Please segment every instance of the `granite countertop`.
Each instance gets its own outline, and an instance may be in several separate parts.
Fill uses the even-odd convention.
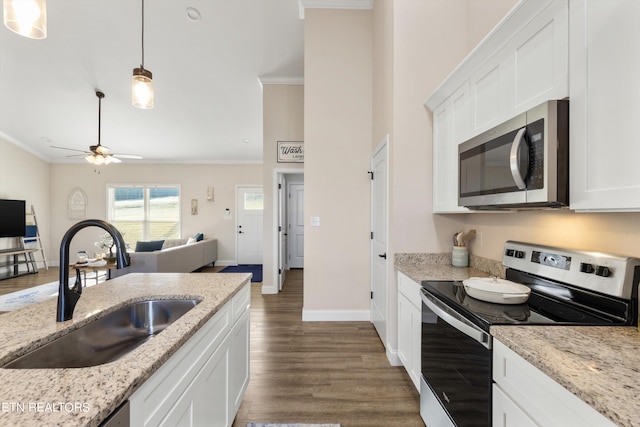
[[[493,276],[504,278],[504,270],[500,262],[470,255],[470,267],[453,267],[451,264],[451,255],[440,253],[433,254],[417,253],[395,253],[394,265],[396,269],[418,283],[427,280],[452,280],[459,281],[464,280],[470,277],[486,277]]]
[[[199,304],[159,334],[132,352],[113,362],[93,367],[62,369],[0,369],[0,425],[25,426],[97,426],[123,402],[196,332],[208,320],[245,285],[250,283],[251,273],[133,273],[84,289],[71,320],[61,323],[55,322],[57,298],[53,298],[0,316],[0,366],[5,363],[90,321],[96,316],[132,302],[153,298],[175,299],[188,297],[202,300]]]
[[[637,397],[640,393],[640,334],[636,327],[556,326],[493,326],[490,331],[494,337],[595,409],[620,426],[636,426],[640,417],[640,406],[637,402]]]

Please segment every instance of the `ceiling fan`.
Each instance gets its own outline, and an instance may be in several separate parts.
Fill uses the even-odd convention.
[[[98,144],[89,146],[89,151],[57,146],[50,146],[54,148],[80,152],[84,154],[69,155],[68,157],[85,156],[85,160],[92,164],[98,165],[102,164],[119,163],[121,162],[120,158],[137,159],[142,159],[143,157],[138,155],[110,153],[108,147],[101,145],[101,102],[105,95],[102,91],[95,91],[99,101],[98,116]]]

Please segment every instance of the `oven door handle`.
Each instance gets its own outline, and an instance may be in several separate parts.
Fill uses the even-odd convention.
[[[473,339],[490,350],[491,344],[490,335],[470,322],[462,316],[428,293],[422,292],[421,298],[425,305],[435,313],[439,317],[451,326]]]

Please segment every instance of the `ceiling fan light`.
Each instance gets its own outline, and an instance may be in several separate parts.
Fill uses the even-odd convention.
[[[132,102],[133,106],[143,109],[152,109],[154,105],[154,93],[153,88],[152,73],[141,67],[139,68],[134,68],[132,82]]]
[[[46,0],[3,0],[3,13],[5,26],[10,30],[25,37],[33,39],[45,39],[47,35],[46,4]]]

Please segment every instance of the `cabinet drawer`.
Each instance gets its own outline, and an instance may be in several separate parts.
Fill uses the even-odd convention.
[[[420,310],[421,310],[421,297],[420,293],[421,285],[411,279],[402,273],[398,273],[398,290],[401,294],[405,296],[410,303]]]
[[[569,427],[602,426],[612,427],[616,425],[579,398],[549,377],[499,341],[494,339],[493,356],[493,379],[502,391],[525,412],[533,417],[537,424],[546,426]]]

